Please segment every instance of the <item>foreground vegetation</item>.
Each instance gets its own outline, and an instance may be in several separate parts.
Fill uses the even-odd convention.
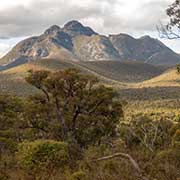
[[[47,180],[51,179],[68,180],[110,180],[134,180],[138,179],[151,180],[175,180],[180,178],[180,138],[180,115],[168,116],[164,116],[155,114],[139,113],[132,115],[127,115],[125,103],[119,100],[118,94],[111,88],[99,84],[98,80],[94,77],[82,75],[78,70],[73,69],[69,69],[64,71],[51,72],[43,70],[37,71],[30,71],[26,81],[30,84],[39,89],[38,94],[32,95],[25,99],[17,97],[13,95],[0,95],[0,179],[4,180],[8,179],[13,180],[19,179],[28,180]]]

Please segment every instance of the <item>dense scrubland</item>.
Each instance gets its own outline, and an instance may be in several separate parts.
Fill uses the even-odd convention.
[[[138,84],[131,84],[126,88],[119,83],[104,83],[100,82],[94,76],[80,72],[76,69],[69,69],[58,71],[49,71],[49,69],[44,69],[35,67],[34,70],[29,71],[23,75],[24,80],[23,81],[30,90],[25,96],[16,96],[15,93],[8,93],[3,92],[0,97],[0,179],[21,180],[55,180],[120,180],[178,180],[180,176],[180,107],[178,79],[179,75],[174,69],[169,71],[167,82],[162,81],[156,84],[157,81],[153,81],[155,85],[152,87],[148,87],[146,82]],[[15,70],[13,74],[20,78],[21,83],[22,77],[17,75]],[[174,76],[171,80],[170,75]]]

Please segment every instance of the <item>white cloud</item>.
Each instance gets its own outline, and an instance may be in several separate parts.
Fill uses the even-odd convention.
[[[82,20],[85,24],[92,23],[93,28],[97,31],[101,33],[116,33],[121,31],[125,31],[129,32],[145,30],[153,30],[157,22],[162,19],[166,18],[165,10],[167,6],[171,3],[170,0],[134,0],[132,1],[122,0],[67,0],[12,0],[6,0],[2,2],[0,10],[0,37],[13,37],[26,35],[30,35],[40,33],[44,29],[53,24],[57,24],[62,25],[67,21],[71,19],[75,19]]]
[[[165,9],[172,3],[172,0],[134,0],[130,1],[126,0],[5,0],[1,2],[0,9],[0,39],[7,38],[11,39],[13,38],[17,39],[19,37],[35,35],[42,33],[45,29],[54,24],[61,25],[70,20],[75,19],[80,21],[86,25],[90,26],[96,31],[102,34],[110,34],[123,32],[128,33],[135,36],[139,35],[143,35],[147,33],[157,35],[155,27],[159,20],[163,20],[166,19]],[[0,48],[0,52],[4,51],[4,49],[8,49],[9,43],[7,40],[5,44],[1,44]]]
[[[14,45],[25,38],[27,37],[20,37],[22,38],[18,38],[4,39],[0,39],[0,57],[1,57],[7,53]]]
[[[9,44],[0,42],[0,57],[1,57],[10,49],[10,45]]]

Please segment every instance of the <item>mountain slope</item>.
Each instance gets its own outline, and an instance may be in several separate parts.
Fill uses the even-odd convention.
[[[83,73],[87,73],[91,75],[97,76],[101,81],[107,84],[121,87],[132,86],[128,83],[139,82],[156,76],[160,74],[164,71],[162,68],[153,66],[146,64],[133,62],[103,61],[85,62],[81,62],[65,61],[57,59],[44,59],[40,60],[31,62],[6,70],[0,72],[0,91],[5,92],[11,92],[20,95],[27,95],[33,92],[37,92],[37,89],[33,88],[26,83],[24,79],[27,76],[28,70],[32,69],[36,70],[43,69],[54,71],[61,69],[72,68],[76,68],[80,69]],[[107,70],[110,69],[110,71]]]
[[[166,68],[162,67],[158,67],[151,65],[143,63],[135,62],[128,62],[110,61],[92,61],[88,62],[76,62],[82,66],[87,68],[103,76],[116,81],[126,83],[132,83],[141,82],[152,78],[157,76],[161,74],[165,71]]]
[[[74,51],[75,53],[81,60],[86,61],[94,61],[111,60],[121,60],[121,57],[120,57],[118,52],[117,51],[113,46],[109,39],[105,36],[98,35],[94,35],[90,37],[84,36],[79,36],[74,39]]]
[[[156,65],[174,65],[180,62],[180,56],[167,47],[161,42],[148,36],[144,36],[138,39],[136,39],[128,35],[124,34],[113,35],[107,36],[100,35],[93,30],[89,27],[84,26],[79,22],[74,20],[65,24],[62,28],[56,25],[54,25],[47,29],[43,34],[39,36],[31,37],[22,41],[15,46],[11,51],[0,60],[0,70],[7,69],[18,65],[26,62],[44,58],[56,58],[64,60],[81,61],[100,61],[104,60],[129,61],[138,61]]]
[[[149,36],[144,36],[138,39],[136,39],[126,34],[119,34],[117,35],[110,35],[109,38],[112,43],[124,60],[134,60],[156,65],[172,65],[177,64],[180,60],[180,56],[174,52],[157,39],[152,38]]]
[[[0,60],[0,66],[12,63],[19,60],[19,58],[24,59],[26,58],[27,61],[34,60],[41,58],[53,58],[58,57],[62,59],[67,59],[74,60],[76,59],[72,53],[73,49],[73,42],[72,38],[79,35],[84,35],[89,36],[97,33],[94,32],[90,27],[86,27],[76,21],[73,21],[69,22],[62,28],[56,25],[54,25],[47,29],[42,35],[26,39],[17,44],[11,51]]]
[[[156,87],[160,86],[169,87],[176,86],[180,86],[180,74],[178,74],[176,69],[170,69],[166,71],[158,76],[155,77],[151,79],[147,80],[142,83],[138,83],[137,86],[144,87]]]

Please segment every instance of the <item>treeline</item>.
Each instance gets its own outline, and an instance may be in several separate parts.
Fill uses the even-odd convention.
[[[43,71],[30,71],[26,81],[40,90],[40,93],[29,97],[25,99],[11,95],[0,95],[0,179],[4,180],[8,179],[13,180],[54,180],[110,180],[136,180],[140,179],[149,180],[177,180],[180,176],[180,115],[173,119],[168,119],[164,117],[145,116],[141,114],[132,118],[130,121],[125,121],[122,105],[118,97],[118,93],[112,89],[101,84],[96,78],[83,74],[75,69],[67,69],[67,70],[55,72]]]

